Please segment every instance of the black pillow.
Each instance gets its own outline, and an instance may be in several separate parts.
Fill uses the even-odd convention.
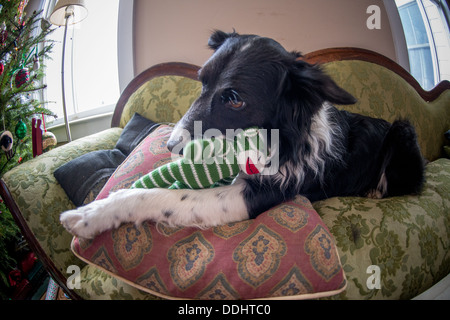
[[[159,125],[150,120],[143,117],[135,112],[132,118],[125,127],[114,149],[110,150],[103,150],[90,152],[71,161],[58,168],[54,173],[56,179],[65,191],[69,198],[77,207],[82,205],[86,197],[90,191],[102,178],[104,181],[112,175],[116,169],[139,143]]]

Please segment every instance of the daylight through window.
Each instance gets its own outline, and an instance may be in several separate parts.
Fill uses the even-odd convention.
[[[414,76],[424,89],[429,90],[433,88],[437,83],[443,80],[450,80],[450,45],[449,28],[444,9],[444,4],[437,0],[396,0],[405,35],[410,63],[411,74]]]
[[[120,95],[118,76],[117,43],[117,28],[118,22],[119,0],[97,0],[93,1],[85,1],[88,11],[88,17],[79,24],[69,27],[67,36],[65,66],[64,70],[66,83],[65,87],[67,108],[71,119],[79,118],[105,112],[112,111]],[[49,101],[48,108],[55,112],[59,119],[63,117],[61,85],[61,64],[64,27],[60,27],[51,34],[51,39],[57,42],[52,53],[52,60],[47,61],[46,81],[47,87],[45,100]]]

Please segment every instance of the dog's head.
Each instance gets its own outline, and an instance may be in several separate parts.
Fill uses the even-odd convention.
[[[288,52],[277,42],[271,39],[253,35],[243,35],[215,31],[210,38],[208,44],[215,52],[199,71],[199,79],[203,85],[201,95],[177,124],[168,142],[169,149],[173,152],[180,152],[183,146],[192,138],[197,138],[208,130],[214,130],[225,135],[227,129],[243,129],[251,127],[258,127],[268,129],[280,129],[280,134],[292,135],[287,131],[298,130],[309,126],[311,118],[321,107],[325,101],[338,104],[352,104],[356,101],[351,95],[336,85],[334,81],[317,67],[298,59],[301,55],[295,52]]]

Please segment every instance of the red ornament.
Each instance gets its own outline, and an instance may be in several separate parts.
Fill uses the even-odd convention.
[[[1,61],[0,64],[0,74],[1,76],[4,70],[4,65]]]
[[[18,71],[15,77],[15,82],[16,88],[19,88],[24,84],[30,80],[30,74],[27,68],[25,68]]]
[[[21,269],[23,273],[28,274],[32,269],[37,260],[37,259],[34,253],[33,252],[29,252],[20,262],[20,269]]]

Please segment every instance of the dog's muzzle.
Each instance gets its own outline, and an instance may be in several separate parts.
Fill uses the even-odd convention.
[[[190,132],[186,129],[184,129],[181,125],[177,124],[174,128],[174,129],[167,143],[167,147],[170,152],[175,154],[179,154],[182,155],[184,146],[192,140]]]
[[[178,140],[176,139],[169,139],[169,141],[167,143],[167,147],[170,152],[174,153],[176,152],[172,151],[179,148],[177,146],[181,144],[183,140],[181,136]],[[180,147],[180,148],[182,152],[183,147],[182,144]]]

